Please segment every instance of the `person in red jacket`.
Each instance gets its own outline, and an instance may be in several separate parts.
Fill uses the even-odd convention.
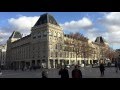
[[[72,78],[82,78],[82,73],[80,69],[78,68],[78,64],[77,66],[76,64],[75,69],[73,69],[72,74]]]

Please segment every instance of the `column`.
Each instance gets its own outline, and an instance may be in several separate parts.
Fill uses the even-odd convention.
[[[35,60],[35,66],[37,66],[37,60]]]
[[[18,61],[19,65],[19,70],[20,68],[20,61]]]
[[[55,68],[55,60],[53,58],[53,68]]]
[[[49,60],[46,61],[47,69],[51,68],[50,67],[49,62]]]
[[[60,59],[58,59],[58,67],[60,67]]]
[[[88,64],[90,64],[90,58],[88,61]]]
[[[92,59],[92,63],[93,65],[93,61]]]
[[[30,60],[30,68],[32,65],[32,60]]]

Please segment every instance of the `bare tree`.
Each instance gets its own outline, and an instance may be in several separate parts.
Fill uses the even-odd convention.
[[[67,43],[66,47],[67,47],[69,52],[75,52],[76,58],[76,63],[77,65],[77,61],[78,55],[83,54],[84,58],[85,61],[85,57],[88,55],[86,55],[88,51],[89,51],[87,45],[88,47],[87,43],[88,39],[81,34],[77,32],[78,33],[71,33],[67,36],[72,39],[70,40],[66,40],[65,43],[66,45]]]
[[[106,58],[109,58],[112,62],[113,57],[114,59],[115,54],[114,50],[113,50],[110,48],[108,48],[105,53]]]

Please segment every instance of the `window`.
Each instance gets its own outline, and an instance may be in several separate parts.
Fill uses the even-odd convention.
[[[70,53],[70,57],[72,58],[72,53]]]
[[[38,38],[41,38],[41,35],[39,35]]]
[[[68,53],[68,58],[69,56],[69,51]]]
[[[48,35],[43,35],[43,37],[46,37]]]
[[[60,53],[60,57],[62,57],[62,53]]]
[[[56,55],[57,58],[57,52],[55,53]]]
[[[53,54],[51,51],[51,56],[52,58]]]
[[[52,32],[49,32],[49,35],[52,36],[53,35]]]
[[[58,36],[57,35],[56,31],[55,33],[54,31],[54,37]]]
[[[34,59],[34,56],[33,57]]]
[[[35,39],[37,37],[35,36],[32,38]]]
[[[57,45],[56,43],[55,49],[57,49]]]

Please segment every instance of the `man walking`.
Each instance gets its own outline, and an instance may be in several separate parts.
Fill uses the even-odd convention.
[[[118,73],[118,63],[116,59],[115,64],[116,73]]]
[[[48,71],[47,70],[43,70],[42,73],[42,78],[48,78]]]
[[[60,69],[59,74],[60,76],[61,74],[61,78],[69,78],[69,73],[66,66],[65,65],[64,69],[62,68]]]
[[[101,76],[104,76],[104,73],[105,67],[103,63],[104,62],[102,62],[99,67],[100,68]]]
[[[2,75],[2,72],[0,67],[0,75]]]
[[[72,74],[72,78],[82,78],[82,73],[80,69],[78,69],[78,64],[77,66],[76,64],[75,69],[73,69]]]

